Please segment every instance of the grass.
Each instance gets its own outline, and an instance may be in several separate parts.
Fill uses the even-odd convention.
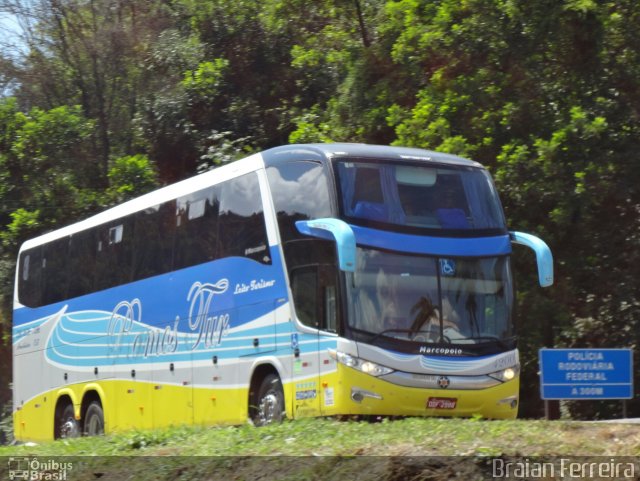
[[[25,444],[0,448],[0,456],[19,458],[64,459],[73,463],[73,468],[66,479],[134,480],[138,481],[167,480],[306,480],[313,481],[378,479],[383,481],[418,480],[452,480],[479,481],[492,478],[492,459],[514,459],[524,457],[551,459],[560,456],[607,456],[605,463],[613,456],[640,456],[640,432],[635,425],[557,421],[488,421],[473,419],[406,418],[372,423],[329,419],[305,419],[259,428],[247,425],[220,427],[183,426],[156,430],[134,431],[92,438],[81,438],[36,444]],[[0,479],[6,479],[7,467],[0,462]]]
[[[341,421],[333,419],[305,419],[259,428],[244,426],[216,427],[186,426],[144,431],[132,431],[94,438],[82,438],[45,443],[0,447],[0,456],[32,455],[73,456],[147,455],[194,456],[335,456],[453,456],[457,455],[514,456],[573,455],[640,456],[640,432],[635,425],[562,421],[490,421],[466,419],[407,418],[399,420],[384,420],[374,423],[362,421]]]

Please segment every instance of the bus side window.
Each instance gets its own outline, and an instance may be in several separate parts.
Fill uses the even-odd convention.
[[[97,291],[110,288],[130,282],[132,273],[131,265],[133,245],[133,218],[129,216],[98,227],[96,238],[96,265],[94,290]]]
[[[45,305],[61,301],[66,298],[67,293],[68,275],[69,271],[68,258],[70,237],[64,237],[44,245],[43,250],[43,258],[42,262],[43,270],[43,284],[42,301]]]
[[[329,183],[323,164],[313,161],[291,161],[267,168],[267,174],[278,222],[282,243],[303,237],[295,227],[295,220],[307,220],[326,217],[332,217]]]
[[[256,173],[251,173],[221,183],[218,243],[218,258],[234,256],[246,257],[264,264],[271,264],[269,245],[267,237],[260,187]]]
[[[135,222],[135,236],[133,254],[133,281],[139,280],[169,272],[172,268],[175,224],[176,202],[172,200],[134,214]]]
[[[295,269],[290,273],[292,294],[298,320],[308,326],[331,332],[338,332],[338,326],[337,271],[334,265],[311,265]]]
[[[92,292],[93,288],[95,272],[96,253],[95,228],[86,231],[82,231],[72,235],[71,239],[70,248],[69,269],[70,275],[68,293],[67,297],[72,298],[84,295]]]
[[[218,222],[218,216],[219,202],[218,197],[219,191],[218,187],[210,187],[200,191],[178,198],[176,205],[176,219],[175,223],[176,235],[174,254],[174,269],[179,269],[207,262],[215,259]]]
[[[317,266],[310,266],[294,270],[291,275],[291,285],[294,303],[298,320],[304,324],[311,327],[319,327],[318,319],[319,311],[318,298],[317,294],[318,290]]]
[[[29,307],[37,307],[41,305],[41,296],[42,292],[41,285],[42,261],[42,247],[37,247],[23,252],[20,258],[20,266],[19,271],[20,273],[18,285],[18,298],[20,303]]]

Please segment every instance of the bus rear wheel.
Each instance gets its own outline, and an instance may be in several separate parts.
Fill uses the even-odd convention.
[[[263,380],[253,400],[251,412],[252,421],[255,426],[264,426],[270,424],[282,422],[284,418],[284,395],[281,381],[277,375],[273,374],[269,374]]]
[[[56,438],[73,438],[78,437],[81,435],[79,422],[76,420],[73,404],[66,404],[58,417],[56,425]]]
[[[96,401],[92,401],[87,408],[84,418],[83,432],[85,436],[96,436],[104,434],[104,414],[100,403]]]

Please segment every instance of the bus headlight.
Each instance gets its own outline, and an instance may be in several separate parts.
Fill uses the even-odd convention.
[[[329,355],[339,363],[365,373],[376,377],[388,374],[394,371],[393,369],[380,365],[376,363],[358,358],[342,352],[331,349],[329,349]]]
[[[515,378],[519,375],[520,371],[520,364],[498,371],[489,374],[489,376],[493,378],[502,382],[506,382],[511,380]]]

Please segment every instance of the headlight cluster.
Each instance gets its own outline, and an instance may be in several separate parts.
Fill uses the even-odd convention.
[[[493,378],[502,382],[506,382],[511,380],[518,376],[520,372],[520,366],[519,364],[490,374],[488,375]]]
[[[376,377],[391,373],[393,370],[387,367],[355,357],[348,354],[330,349],[329,352],[330,356],[339,363]]]

